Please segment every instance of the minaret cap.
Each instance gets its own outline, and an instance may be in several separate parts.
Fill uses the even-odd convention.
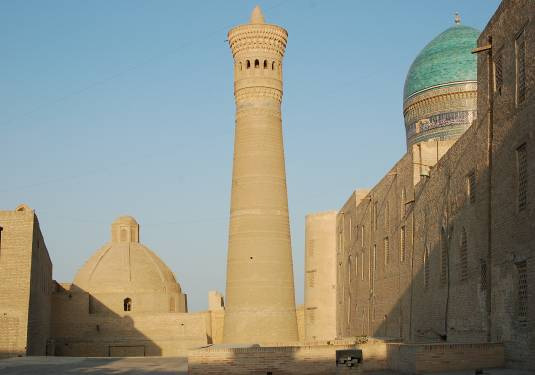
[[[251,15],[250,22],[252,24],[264,24],[264,17],[262,12],[259,6],[257,5],[253,10]]]

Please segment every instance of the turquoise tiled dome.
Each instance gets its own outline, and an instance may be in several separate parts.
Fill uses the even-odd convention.
[[[475,48],[480,32],[474,28],[458,24],[444,31],[435,38],[421,51],[412,64],[407,75],[404,88],[404,100],[417,92],[434,86],[446,84],[450,82],[469,81],[475,81],[477,78],[477,71],[476,56],[470,52]]]

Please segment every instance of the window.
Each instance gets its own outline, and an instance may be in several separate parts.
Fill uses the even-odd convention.
[[[401,192],[401,216],[402,218],[405,216],[406,212],[405,203],[406,205],[406,191],[404,187]]]
[[[424,255],[423,259],[424,265],[424,287],[428,289],[430,278],[430,266],[429,253],[429,249],[427,245],[426,244],[424,251]]]
[[[502,60],[502,51],[500,50],[495,54],[494,59],[494,77],[495,75],[494,82],[494,91],[499,95],[501,95],[502,91],[503,81]]]
[[[516,264],[517,269],[518,273],[517,296],[517,317],[520,322],[527,322],[528,312],[528,293],[527,270],[527,261],[523,261]]]
[[[525,34],[523,29],[515,41],[515,49],[516,71],[516,104],[518,105],[522,103],[525,99],[526,95],[526,82],[525,59]]]
[[[351,259],[351,255],[349,255],[348,258],[348,284],[350,288],[351,286],[351,276],[352,272]]]
[[[272,70],[275,70],[275,63],[273,60],[271,67]]]
[[[268,64],[267,60],[264,60],[263,67],[265,69],[267,69],[268,65]]]
[[[481,290],[485,291],[487,288],[487,264],[485,259],[481,258],[480,261],[480,282]]]
[[[121,229],[120,232],[120,241],[122,242],[126,242],[127,240],[127,230],[125,229]]]
[[[460,251],[460,280],[463,281],[467,279],[468,277],[468,257],[467,240],[467,236],[465,228],[462,228],[461,236]]]
[[[400,238],[400,262],[404,262],[405,258],[406,239],[406,235],[405,226],[403,226],[401,227]]]
[[[385,267],[388,263],[389,265],[390,257],[389,242],[389,238],[385,236],[384,241],[384,257]]]
[[[528,172],[528,167],[527,148],[525,143],[519,147],[516,152],[517,156],[517,170],[518,192],[518,210],[523,211],[527,206]]]
[[[473,171],[467,175],[467,195],[468,199],[471,204],[475,203],[476,199],[476,178],[475,171]]]
[[[254,66],[255,68],[259,68],[260,64],[258,59],[255,59]]]
[[[250,60],[246,60],[246,67],[248,70],[251,66]]]
[[[377,201],[373,203],[372,219],[373,231],[376,231],[377,229],[378,217],[377,218],[378,207],[378,203]]]
[[[123,302],[124,310],[125,311],[131,311],[132,309],[132,302],[130,298],[125,298]]]
[[[442,228],[441,233],[441,281],[444,285],[447,281],[447,276],[448,270],[447,268],[448,264],[448,252],[447,237],[445,228]]]
[[[385,203],[384,216],[384,229],[386,233],[388,233],[390,224],[389,221],[389,206],[388,202]]]
[[[352,218],[353,217],[349,216],[349,240],[351,244],[352,238]]]

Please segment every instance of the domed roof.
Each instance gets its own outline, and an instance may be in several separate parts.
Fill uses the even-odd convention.
[[[477,81],[477,65],[476,56],[470,52],[476,47],[477,39],[481,32],[471,27],[458,24],[446,30],[440,34],[424,47],[412,64],[407,75],[404,88],[404,101],[412,95],[425,89],[454,82],[471,81]]]
[[[137,223],[133,217],[121,217],[112,224],[112,241],[101,248],[84,264],[75,277],[74,284],[87,292],[94,293],[134,292],[139,293],[159,291],[168,292],[182,292],[172,272],[154,252],[138,242],[139,236]]]

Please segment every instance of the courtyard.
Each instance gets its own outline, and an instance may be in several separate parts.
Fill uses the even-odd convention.
[[[123,358],[117,357],[113,358],[63,357],[19,357],[0,360],[0,374],[5,375],[49,375],[84,374],[100,375],[117,374],[140,375],[148,374],[155,375],[187,375],[187,359],[183,357],[135,357]],[[529,375],[533,372],[508,369],[492,369],[483,371],[483,375]],[[474,371],[435,373],[435,375],[473,375]],[[370,375],[401,375],[401,373],[388,371],[380,372],[366,373]]]

